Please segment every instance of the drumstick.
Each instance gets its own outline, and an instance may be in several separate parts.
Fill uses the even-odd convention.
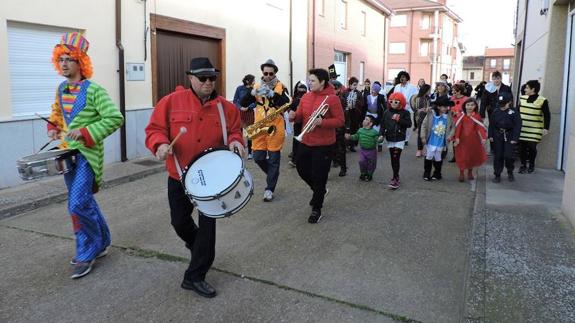
[[[53,122],[46,118],[42,116],[37,113],[34,114],[39,117],[48,123],[52,125],[58,129],[59,131],[60,129],[60,127]]]
[[[176,142],[180,137],[183,134],[187,132],[187,128],[183,127],[181,127],[179,132],[169,145],[168,150],[171,149]]]
[[[37,154],[45,148],[51,143],[55,140],[53,139],[52,139],[49,141],[40,148],[36,154]]]

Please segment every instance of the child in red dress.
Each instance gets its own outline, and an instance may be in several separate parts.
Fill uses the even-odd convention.
[[[487,159],[487,157],[484,145],[487,138],[487,129],[478,113],[478,105],[476,99],[470,98],[463,105],[462,113],[457,120],[455,125],[454,146],[458,148],[455,151],[456,163],[460,170],[459,181],[465,182],[464,170],[468,169],[467,180],[474,180],[473,169],[482,165]]]

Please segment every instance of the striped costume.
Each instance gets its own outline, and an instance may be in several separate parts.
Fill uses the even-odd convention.
[[[541,140],[545,130],[548,130],[550,125],[550,114],[548,100],[542,96],[537,94],[529,96],[525,95],[520,97],[520,113],[522,121],[522,126],[519,141],[519,153],[521,164],[519,172],[522,173],[526,172],[531,173],[534,171],[534,166],[537,153],[537,145]]]
[[[65,181],[68,188],[68,209],[71,216],[76,237],[76,255],[75,260],[79,262],[88,262],[92,260],[110,244],[110,233],[104,217],[100,211],[92,193],[97,191],[102,179],[104,155],[104,139],[121,126],[123,122],[123,117],[104,89],[100,86],[88,80],[83,80],[76,83],[62,82],[58,88],[50,119],[61,131],[62,141],[61,148],[78,149],[78,153],[75,168],[65,175]],[[64,136],[68,129],[79,129],[82,133],[83,141],[74,141]]]

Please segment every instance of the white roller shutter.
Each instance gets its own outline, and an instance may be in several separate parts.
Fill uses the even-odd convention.
[[[45,115],[49,113],[55,96],[56,86],[65,79],[58,75],[51,62],[52,51],[55,45],[59,43],[61,35],[72,30],[64,28],[13,22],[8,22],[8,56],[10,79],[12,111],[13,118],[32,116],[36,112]]]

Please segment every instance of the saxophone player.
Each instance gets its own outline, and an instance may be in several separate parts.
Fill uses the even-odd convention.
[[[321,211],[326,193],[326,185],[330,168],[334,146],[336,139],[336,128],[344,127],[344,114],[340,99],[336,96],[334,87],[329,82],[329,73],[324,69],[311,69],[309,73],[309,83],[311,92],[306,93],[302,98],[296,112],[290,111],[290,121],[303,122],[304,126],[300,135],[301,141],[298,150],[296,165],[299,176],[306,182],[313,192],[313,196],[310,202],[312,212],[308,219],[308,223],[318,223],[322,216]]]
[[[281,153],[285,136],[285,127],[283,115],[279,115],[268,123],[268,134],[255,137],[252,141],[253,159],[266,175],[266,186],[263,197],[264,202],[268,202],[273,200],[273,196],[279,176]],[[262,74],[261,81],[255,85],[250,94],[245,96],[241,102],[241,106],[248,106],[253,103],[256,103],[255,114],[255,122],[262,120],[290,101],[287,89],[277,77],[278,68],[273,60],[269,59],[260,66]]]

